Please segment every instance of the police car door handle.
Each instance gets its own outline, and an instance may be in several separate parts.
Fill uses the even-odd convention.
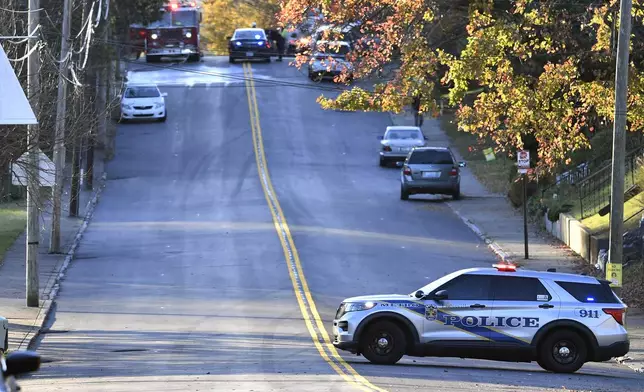
[[[474,304],[469,306],[471,307],[469,308],[485,308],[486,306],[482,304]]]
[[[555,307],[553,306],[555,305],[547,304],[543,304],[539,305],[539,308],[548,309]]]

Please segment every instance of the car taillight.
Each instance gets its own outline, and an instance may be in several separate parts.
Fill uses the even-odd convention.
[[[457,176],[458,174],[458,168],[452,168],[450,172],[450,176]]]
[[[624,316],[625,310],[623,309],[616,309],[604,308],[606,309],[602,309],[605,313],[611,315],[615,320],[615,321],[621,325],[624,325]]]
[[[383,146],[383,151],[389,152],[393,151],[392,150],[390,146]]]
[[[403,174],[406,175],[411,175],[412,173],[411,169],[408,167],[404,167],[403,170]]]

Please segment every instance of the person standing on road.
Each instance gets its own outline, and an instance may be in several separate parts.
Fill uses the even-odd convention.
[[[282,27],[278,27],[277,29],[277,33],[274,38],[276,42],[277,46],[278,53],[278,57],[277,61],[281,62],[285,47],[285,39],[282,33],[283,31]]]
[[[420,95],[415,95],[412,101],[412,108],[414,112],[415,126],[422,127],[423,121],[423,115],[421,111],[420,110],[421,103],[421,99]]]

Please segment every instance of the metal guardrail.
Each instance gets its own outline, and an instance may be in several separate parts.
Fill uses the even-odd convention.
[[[581,219],[584,219],[597,213],[606,206],[610,204],[612,165],[610,163],[586,178],[577,185],[580,207]],[[640,147],[635,150],[629,152],[625,158],[625,171],[624,186],[626,191],[635,184],[635,170],[637,167],[637,159],[644,153],[644,148]]]
[[[570,200],[576,198],[579,202],[581,220],[598,213],[603,209],[610,204],[610,200],[612,168],[612,164],[609,162],[596,170],[589,170],[589,165],[581,165],[574,169],[569,171],[558,177],[556,183],[547,187],[541,191],[541,195],[542,199],[553,197],[556,193],[558,198]],[[641,145],[636,148],[628,152],[625,157],[625,191],[627,191],[636,184],[635,172],[637,168],[644,165],[642,161],[644,158],[644,145]],[[596,166],[592,163],[590,166]]]

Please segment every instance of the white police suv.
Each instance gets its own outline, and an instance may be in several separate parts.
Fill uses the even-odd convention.
[[[518,362],[537,361],[540,366],[549,371],[565,373],[575,372],[586,362],[598,362],[625,355],[629,350],[629,342],[625,324],[626,305],[614,294],[607,281],[580,275],[522,270],[511,264],[499,264],[491,268],[476,268],[457,271],[443,277],[408,295],[379,295],[355,297],[344,300],[337,311],[333,324],[334,344],[337,348],[364,355],[371,362],[381,364],[394,364],[404,355],[473,358]]]

